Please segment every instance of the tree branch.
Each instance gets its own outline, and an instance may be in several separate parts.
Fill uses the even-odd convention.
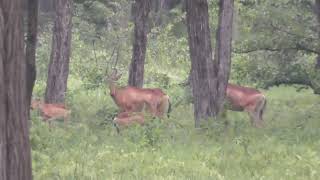
[[[233,52],[239,54],[243,54],[255,52],[260,51],[274,51],[279,52],[285,50],[295,50],[297,49],[292,47],[280,48],[264,47],[254,47],[256,48],[242,50],[238,49],[234,49]]]
[[[313,53],[319,55],[320,55],[320,52],[317,50],[312,49],[305,46],[301,44],[298,43],[296,44],[297,50],[307,51],[305,52]]]
[[[296,42],[296,44],[292,46],[286,47],[255,47],[251,49],[247,49],[243,50],[237,49],[233,50],[234,53],[240,53],[238,54],[249,53],[259,51],[271,51],[278,52],[288,50],[300,51],[304,51],[308,53],[313,53],[319,55],[320,55],[320,51],[312,48],[306,47],[308,46],[301,44],[303,43]],[[309,42],[312,41],[316,41],[318,40],[311,37],[307,37],[303,35],[292,32],[275,25],[271,22],[270,25],[275,31],[286,33],[287,35],[292,36],[301,40],[302,39],[305,41]]]
[[[320,55],[320,52],[316,50],[309,48],[301,44],[297,43],[296,46],[290,47],[280,47],[276,48],[272,47],[254,47],[256,48],[242,50],[238,49],[234,49],[233,52],[239,54],[243,54],[250,53],[258,51],[271,51],[278,52],[287,50],[304,51],[309,53],[313,53],[319,55]]]
[[[313,41],[317,41],[318,40],[312,37],[307,37],[303,35],[292,32],[275,25],[271,22],[270,25],[273,29],[277,31],[282,32],[295,37],[300,39],[304,39],[309,41],[309,40]]]

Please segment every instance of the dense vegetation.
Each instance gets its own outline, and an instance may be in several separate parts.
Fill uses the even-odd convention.
[[[72,36],[72,53],[67,94],[67,104],[73,112],[70,121],[66,127],[60,122],[55,122],[53,128],[49,129],[36,111],[32,112],[31,142],[32,146],[33,172],[35,179],[228,179],[317,179],[320,174],[320,133],[319,108],[320,98],[312,93],[319,87],[318,71],[315,67],[317,53],[294,48],[298,44],[309,49],[319,49],[316,17],[309,6],[312,1],[305,0],[285,1],[274,0],[256,1],[252,0],[236,1],[235,8],[234,53],[232,59],[231,82],[259,88],[264,88],[284,82],[291,85],[271,88],[263,91],[267,96],[266,127],[262,129],[251,128],[247,114],[232,112],[228,113],[229,126],[225,127],[222,122],[213,120],[203,129],[195,129],[189,87],[184,85],[188,78],[190,66],[184,7],[181,3],[177,2],[169,8],[151,12],[145,70],[145,87],[161,87],[172,98],[173,110],[170,119],[150,121],[145,127],[136,126],[125,130],[118,136],[111,122],[118,109],[110,97],[108,87],[104,80],[106,73],[118,59],[116,66],[123,74],[118,84],[127,85],[128,67],[131,59],[132,37],[133,27],[130,14],[131,5],[126,0],[114,1],[75,1]],[[52,23],[50,15],[42,12],[40,19],[40,30],[37,54],[37,80],[34,91],[34,96],[43,97],[44,93],[50,52]],[[217,1],[209,1],[209,12],[213,46],[217,21]],[[292,85],[296,83],[303,85]]]

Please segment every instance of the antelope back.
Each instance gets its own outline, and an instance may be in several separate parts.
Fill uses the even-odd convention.
[[[256,97],[262,95],[262,93],[256,89],[245,87],[229,84],[227,87],[226,97],[228,101],[229,105],[233,107],[232,109],[236,110],[237,109],[241,111],[244,107],[249,105],[253,103],[254,100],[255,102]]]
[[[72,111],[65,109],[67,108],[61,107],[61,104],[44,104],[41,110],[44,115],[50,118],[57,118],[64,117],[64,118],[68,116],[71,112]]]

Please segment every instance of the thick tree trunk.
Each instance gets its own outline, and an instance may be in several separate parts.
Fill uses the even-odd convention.
[[[40,0],[39,5],[40,3],[40,8],[41,12],[53,12],[54,10],[54,5],[55,1],[51,0]]]
[[[28,29],[27,33],[26,54],[26,75],[27,81],[26,79],[27,85],[27,108],[29,109],[31,101],[33,89],[36,77],[36,62],[35,64],[36,52],[37,32],[38,11],[38,0],[28,0],[27,6],[28,8],[28,15],[27,19]],[[28,119],[29,117],[29,110],[28,112]]]
[[[229,79],[231,59],[232,47],[232,34],[233,14],[234,0],[220,0],[219,5],[219,19],[217,32],[216,37],[215,63],[215,68],[217,68],[218,75],[217,88],[217,100],[216,105],[218,108],[218,113],[222,110],[224,102],[227,84]]]
[[[315,68],[315,69],[320,70],[320,55],[317,55],[316,59]]]
[[[309,76],[310,83],[311,81],[311,86],[315,94],[320,94],[320,60],[320,56],[319,53],[315,59],[314,71],[312,72],[310,78]],[[320,40],[320,0],[315,0],[314,3],[314,10],[313,8],[317,21],[316,28],[318,33],[318,37]],[[318,46],[317,50],[319,51],[320,47],[320,45],[318,42]]]
[[[195,126],[199,127],[201,122],[199,121],[206,119],[211,116],[215,116],[217,113],[217,109],[215,106],[215,100],[217,92],[215,87],[216,85],[215,74],[214,69],[212,57],[212,51],[210,33],[208,15],[208,7],[207,0],[186,0],[187,20],[188,35],[190,55],[191,61],[191,80],[194,103]]]
[[[134,17],[134,25],[135,23],[134,32],[134,37],[133,50],[132,61],[130,67],[128,84],[132,86],[141,87],[143,86],[144,72],[144,66],[146,50],[147,38],[147,25],[148,15],[150,11],[151,1],[149,0],[136,0],[132,7],[135,14]]]
[[[0,0],[0,180],[28,180],[32,179],[31,164],[31,155],[29,139],[29,134],[27,117],[26,96],[26,60],[24,54],[23,14],[18,12],[23,12],[22,4],[23,0]]]
[[[47,84],[45,98],[45,103],[64,103],[65,99],[65,95],[67,88],[67,82],[69,71],[70,50],[71,46],[71,40],[72,18],[72,0],[55,0],[55,20],[53,29],[52,48],[49,67],[48,74]]]

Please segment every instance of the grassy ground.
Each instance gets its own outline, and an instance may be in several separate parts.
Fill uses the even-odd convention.
[[[293,180],[320,179],[320,110],[320,97],[313,95],[310,90],[303,90],[297,93],[294,87],[280,87],[266,91],[268,102],[265,117],[266,125],[264,129],[251,128],[247,114],[236,112],[227,113],[230,124],[226,131],[222,123],[216,122],[208,124],[207,129],[194,129],[193,114],[191,105],[182,105],[173,109],[172,117],[161,122],[156,120],[143,127],[136,126],[123,131],[119,136],[109,121],[116,110],[112,101],[103,91],[85,92],[76,92],[69,100],[73,112],[71,121],[66,128],[61,121],[54,123],[54,128],[48,129],[47,124],[41,122],[36,112],[33,112],[31,135],[34,179],[39,180],[61,179],[70,180],[138,179],[166,179],[212,179],[239,180],[258,179]]]

